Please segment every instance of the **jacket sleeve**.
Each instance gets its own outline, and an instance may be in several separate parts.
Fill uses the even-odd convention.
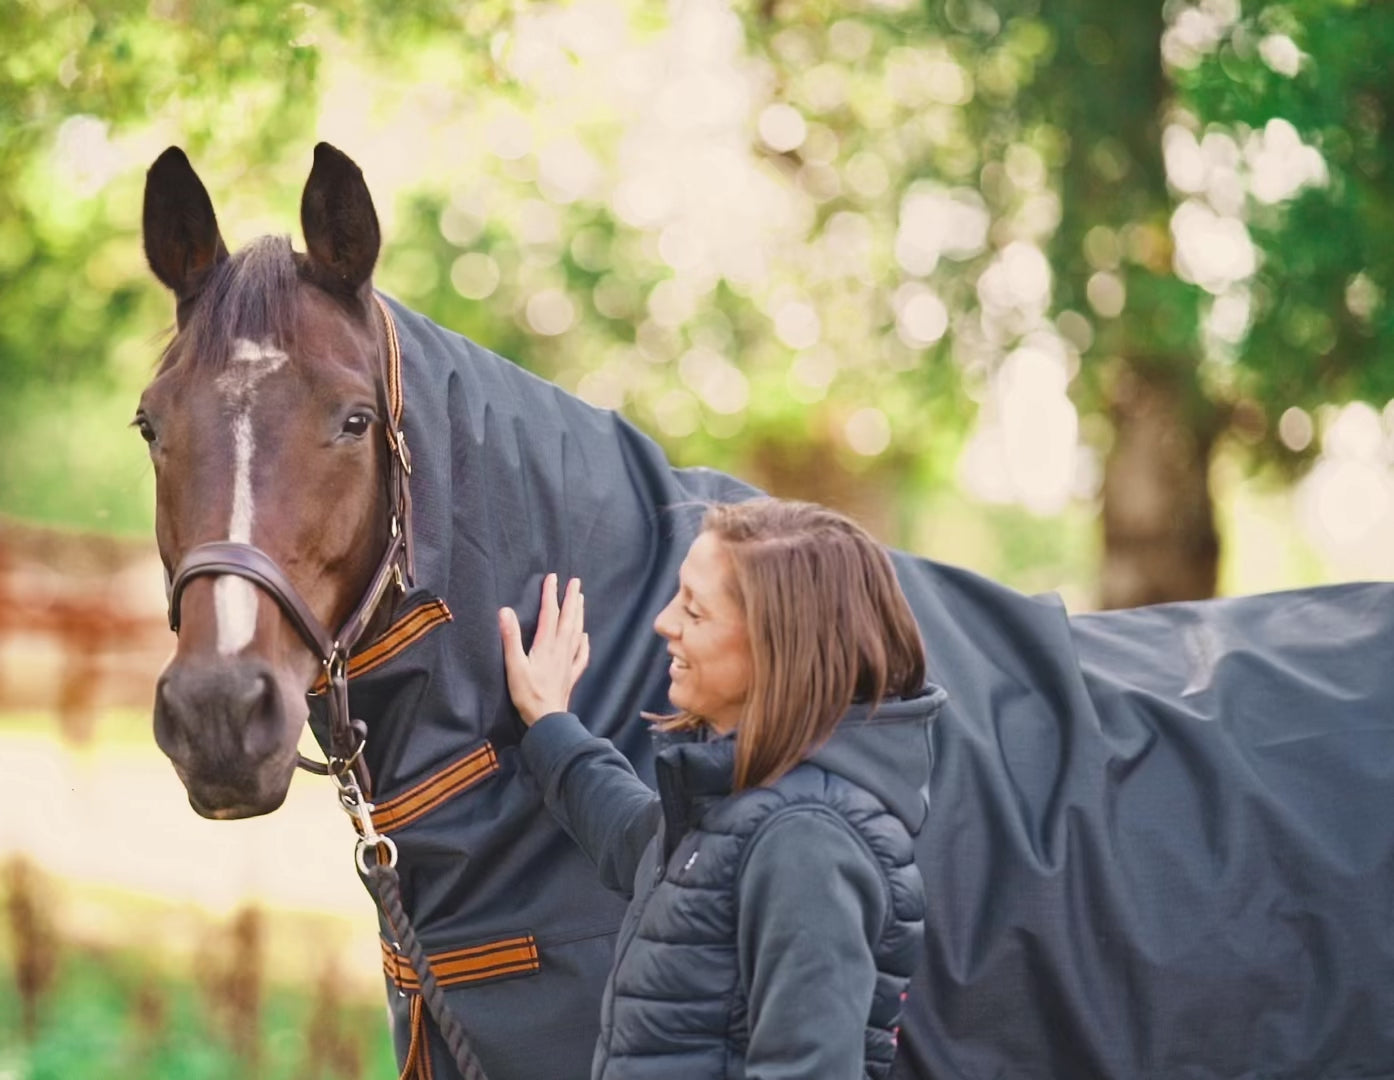
[[[890,904],[885,885],[871,854],[845,823],[822,807],[797,807],[782,811],[767,823],[751,844],[739,883],[738,946],[742,979],[748,994],[750,1035],[745,1074],[748,1080],[790,1080],[817,1076],[821,1080],[860,1080],[865,1074],[865,1033],[875,988],[876,972],[872,944],[879,936]]]
[[[546,806],[565,830],[594,863],[605,886],[628,897],[633,895],[635,873],[643,852],[656,833],[661,815],[658,795],[638,778],[628,760],[607,740],[593,736],[572,713],[553,713],[538,719],[521,740],[521,756],[541,788]]]

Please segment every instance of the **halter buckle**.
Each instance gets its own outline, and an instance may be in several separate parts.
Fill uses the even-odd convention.
[[[331,689],[337,684],[346,681],[348,656],[336,640],[331,647],[327,656],[322,661],[326,681]]]

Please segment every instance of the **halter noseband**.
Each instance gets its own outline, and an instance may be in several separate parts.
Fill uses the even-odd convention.
[[[179,632],[181,597],[190,580],[200,576],[233,575],[246,579],[273,598],[325,669],[330,740],[327,764],[298,755],[298,767],[342,781],[350,773],[365,794],[371,791],[370,778],[362,756],[367,726],[349,717],[347,669],[348,655],[364,634],[377,607],[391,583],[404,591],[414,580],[414,555],[411,532],[410,456],[401,427],[400,349],[394,322],[382,299],[373,295],[387,332],[387,407],[384,428],[389,450],[388,483],[392,503],[388,545],[367,589],[337,634],[329,633],[271,557],[252,544],[220,540],[196,546],[186,554],[171,579],[169,591],[169,626]]]

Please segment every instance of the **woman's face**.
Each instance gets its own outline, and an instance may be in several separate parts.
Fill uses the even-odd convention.
[[[735,599],[730,558],[719,538],[704,531],[695,539],[680,569],[678,592],[655,620],[654,628],[668,643],[671,683],[670,700],[674,707],[704,718],[714,729],[724,733],[734,729],[744,712],[751,686],[750,646],[743,612]]]

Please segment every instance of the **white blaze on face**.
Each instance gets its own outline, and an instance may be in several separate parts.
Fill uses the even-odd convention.
[[[254,501],[252,487],[252,464],[255,445],[251,416],[257,385],[263,378],[280,368],[287,358],[285,353],[268,344],[258,344],[239,338],[234,345],[229,369],[218,378],[217,385],[225,396],[233,412],[234,480],[228,539],[243,544],[251,544],[254,515]],[[229,574],[216,579],[214,591],[219,653],[232,656],[250,643],[255,632],[258,592],[251,582]]]

